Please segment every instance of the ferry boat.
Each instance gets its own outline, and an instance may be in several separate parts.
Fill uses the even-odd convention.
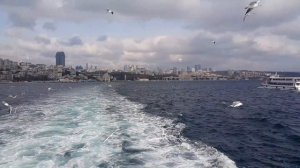
[[[300,77],[281,77],[277,74],[273,75],[272,75],[262,84],[262,88],[279,89],[290,89],[294,90],[295,89],[300,91]]]
[[[300,81],[298,81],[295,83],[295,87],[297,91],[300,91]]]

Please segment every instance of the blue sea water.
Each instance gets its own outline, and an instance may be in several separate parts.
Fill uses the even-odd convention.
[[[24,83],[4,84],[0,85],[0,100],[9,103],[13,108],[12,115],[4,105],[0,104],[0,167],[300,167],[300,93],[294,91],[258,89],[259,81],[205,81],[171,82],[160,81],[162,82],[117,82],[108,84],[102,83],[78,83],[72,84],[50,83]],[[238,108],[229,107],[232,102],[237,100],[241,101],[244,105]],[[16,99],[9,97],[9,95],[17,95]]]

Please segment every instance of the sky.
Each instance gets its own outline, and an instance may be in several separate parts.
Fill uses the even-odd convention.
[[[300,71],[300,0],[262,0],[261,6],[253,10],[243,23],[245,8],[252,0],[87,0],[0,0],[0,58],[46,64],[48,65],[55,64],[55,52],[64,51],[66,55],[66,64],[71,66],[88,64],[106,68],[120,68],[127,64],[131,64],[165,68],[193,66],[200,63],[203,67],[211,67],[216,70],[226,70],[230,69],[243,70],[280,71]],[[114,10],[114,14],[107,13],[106,9]],[[216,44],[211,43],[216,40]]]

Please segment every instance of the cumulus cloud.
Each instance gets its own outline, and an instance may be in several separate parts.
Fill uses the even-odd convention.
[[[67,41],[62,41],[61,44],[69,46],[83,45],[83,42],[79,36],[75,36],[71,38]]]
[[[248,69],[271,70],[277,69],[280,70],[295,70],[296,66],[287,67],[286,65],[295,65],[299,58],[299,42],[292,41],[284,36],[260,36],[255,38],[251,38],[252,34],[243,35],[239,34],[215,35],[218,40],[217,45],[212,45],[209,32],[202,31],[186,37],[166,36],[159,36],[137,40],[133,38],[109,38],[106,42],[92,41],[88,41],[81,45],[61,45],[61,39],[54,39],[50,40],[45,37],[37,37],[33,40],[27,39],[19,40],[12,46],[13,50],[18,50],[31,55],[34,58],[41,58],[38,60],[53,60],[56,51],[61,50],[67,52],[67,63],[75,65],[82,64],[83,60],[87,62],[102,65],[109,65],[113,66],[126,63],[143,64],[168,67],[169,66],[184,66],[197,64],[218,69],[244,69],[246,66]],[[76,42],[71,44],[77,44],[78,37],[69,39]],[[284,44],[294,42],[295,44],[288,47]]]
[[[259,26],[269,26],[295,19],[300,13],[299,9],[300,5],[300,1],[296,0],[290,0],[286,2],[282,0],[263,1],[263,6],[257,8],[255,12],[245,24],[241,22],[244,12],[244,7],[250,2],[237,0],[225,0],[221,1],[211,0],[177,0],[175,4],[173,0],[157,0],[145,1],[133,0],[113,1],[105,0],[101,1],[95,0],[86,1],[76,0],[69,1],[57,0],[53,2],[45,0],[37,1],[38,0],[14,1],[3,0],[0,5],[10,14],[20,17],[27,13],[34,17],[26,19],[29,22],[33,23],[38,19],[49,19],[65,21],[73,21],[75,22],[87,20],[101,19],[107,19],[106,10],[108,8],[113,9],[116,13],[116,21],[130,19],[153,20],[151,19],[174,20],[180,20],[186,22],[186,26],[190,28],[212,28],[220,31],[231,30],[247,29]]]
[[[46,22],[43,24],[43,28],[47,30],[54,31],[56,30],[56,27],[54,23],[52,22]]]
[[[50,44],[51,42],[51,40],[46,37],[41,36],[37,36],[36,38],[35,36],[35,41],[39,43]]]
[[[9,15],[9,18],[11,22],[14,27],[23,27],[31,29],[35,29],[34,28],[36,24],[35,19],[34,19],[29,15],[21,15],[14,13],[13,13]]]
[[[106,41],[108,37],[104,35],[100,36],[99,36],[97,40],[100,41]]]
[[[67,54],[67,61],[71,64],[81,64],[83,60],[101,65],[114,65],[130,63],[158,65],[166,67],[175,65],[182,66],[200,64],[218,69],[233,69],[284,70],[300,70],[297,65],[300,57],[300,36],[299,32],[300,24],[300,0],[285,1],[281,0],[263,1],[261,7],[255,9],[254,14],[249,16],[243,23],[244,7],[251,1],[231,0],[177,0],[175,4],[173,0],[153,0],[149,1],[131,0],[118,1],[114,0],[91,0],[87,1],[77,0],[68,1],[60,0],[53,1],[43,0],[33,0],[21,1],[1,0],[0,8],[7,15],[12,27],[5,31],[8,40],[1,43],[0,48],[11,48],[0,51],[1,56],[7,55],[12,57],[21,58],[23,53],[30,56],[37,61],[48,62],[57,50],[64,50]],[[135,33],[137,22],[146,25],[154,20],[158,22],[153,32],[146,35],[140,32]],[[73,31],[81,36],[69,36],[64,33],[59,26],[66,26],[67,31]],[[173,29],[179,29],[178,33],[161,33],[160,29]],[[126,32],[119,36],[114,34],[124,30],[134,29],[132,33],[126,36]],[[42,34],[38,29],[38,23],[42,23],[41,27],[52,35]],[[106,13],[107,8],[114,10],[116,14],[112,16]],[[90,33],[89,29],[97,24],[99,30]],[[118,27],[104,29],[108,25],[118,25]],[[216,41],[216,45],[212,45],[211,40]],[[98,37],[98,33],[107,34]],[[29,31],[23,30],[27,28]]]

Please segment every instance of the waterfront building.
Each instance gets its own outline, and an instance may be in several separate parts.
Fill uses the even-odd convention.
[[[18,63],[7,59],[1,59],[0,57],[0,70],[10,70],[17,69],[18,65]]]
[[[172,71],[174,71],[171,73],[178,75],[178,71],[177,67],[173,67]]]

